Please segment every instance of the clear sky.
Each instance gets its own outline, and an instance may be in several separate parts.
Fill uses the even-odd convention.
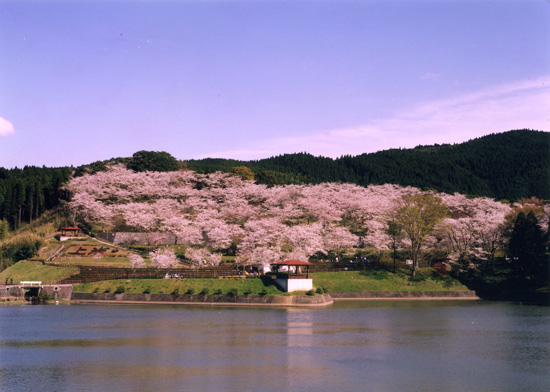
[[[215,157],[251,160],[297,151],[333,157],[425,144],[458,143],[484,135],[522,128],[550,131],[550,0],[390,0],[194,1],[98,0],[92,1],[0,0],[0,167],[78,165],[116,157],[130,156],[138,150],[166,151],[179,159]]]

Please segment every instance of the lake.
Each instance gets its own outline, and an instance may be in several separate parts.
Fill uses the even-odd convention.
[[[550,387],[550,308],[507,303],[476,301],[362,301],[358,302],[338,302],[326,308],[250,308],[135,305],[66,305],[0,306],[0,391],[251,391],[547,391]]]

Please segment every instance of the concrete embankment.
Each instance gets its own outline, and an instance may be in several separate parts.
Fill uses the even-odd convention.
[[[73,286],[70,284],[62,284],[40,285],[33,287],[18,284],[16,285],[4,285],[0,286],[0,298],[13,299],[24,299],[26,295],[29,295],[37,297],[41,295],[50,297],[51,299],[60,300],[70,300],[73,290]]]
[[[1,286],[0,289],[0,298],[11,299],[24,299],[25,295],[25,291],[22,287],[11,285],[13,286]]]
[[[326,306],[333,303],[331,296],[327,294],[312,296],[276,296],[242,295],[233,296],[221,295],[194,295],[184,294],[180,295],[164,294],[141,294],[123,293],[119,294],[111,293],[83,293],[73,292],[70,302],[77,303],[113,303],[136,304],[167,304],[190,305],[215,306],[251,306],[280,307],[313,307]]]
[[[329,294],[310,296],[276,296],[244,295],[231,296],[227,295],[197,295],[183,294],[177,295],[169,294],[103,293],[81,293],[72,291],[72,285],[50,285],[41,287],[42,292],[52,298],[69,300],[74,303],[110,303],[143,304],[170,304],[216,306],[235,306],[296,307],[318,307],[327,306],[338,300],[480,300],[474,291],[374,291],[352,292],[334,292]],[[19,298],[24,299],[25,291],[22,287],[12,286],[10,287],[0,287],[0,298],[8,298],[14,300]]]
[[[474,291],[365,291],[361,292],[333,292],[330,294],[333,300],[337,301],[340,300],[451,300],[455,299],[460,300],[479,300],[479,298]]]

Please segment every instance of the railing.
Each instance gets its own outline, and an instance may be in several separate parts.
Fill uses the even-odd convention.
[[[20,281],[20,285],[34,287],[40,287],[42,285],[42,281]]]
[[[277,279],[308,279],[308,275],[306,274],[301,273],[301,274],[292,273],[288,274],[287,272],[281,272],[273,274]]]
[[[105,280],[130,279],[156,279],[169,278],[173,279],[192,278],[219,278],[223,277],[240,278],[249,278],[258,277],[258,275],[253,275],[239,274],[235,269],[215,268],[193,269],[168,269],[140,268],[136,269],[126,268],[87,266],[76,266],[74,267],[78,267],[80,272],[66,279],[61,280],[58,283],[74,284],[79,283],[87,283]]]

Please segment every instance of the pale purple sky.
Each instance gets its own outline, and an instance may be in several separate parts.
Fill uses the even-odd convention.
[[[330,157],[426,144],[457,143],[481,136],[521,128],[550,131],[550,2],[546,0],[452,0],[198,1],[101,0],[97,1],[0,0],[0,167],[79,165],[113,157],[130,156],[138,150],[166,151],[179,159],[214,157],[249,160],[302,151]]]

